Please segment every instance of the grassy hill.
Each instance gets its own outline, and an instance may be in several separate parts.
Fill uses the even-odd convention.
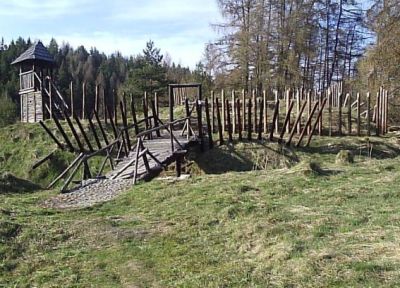
[[[400,286],[400,247],[398,241],[400,234],[400,194],[400,173],[399,142],[397,137],[389,136],[383,138],[363,138],[351,137],[335,138],[317,137],[310,148],[287,149],[275,143],[247,143],[218,147],[201,155],[191,154],[188,168],[194,175],[186,181],[156,180],[140,183],[113,201],[81,210],[54,210],[42,208],[40,203],[58,191],[44,191],[36,188],[22,191],[2,191],[0,195],[0,286],[23,287],[245,287],[319,287],[324,286],[347,287]],[[0,169],[37,183],[35,176],[29,173],[29,167],[37,149],[44,154],[53,149],[40,130],[36,131],[31,143],[25,143],[32,127],[13,127],[20,135],[16,141],[4,130],[0,132],[1,152],[5,156]],[[350,150],[354,156],[354,163],[338,163],[336,157],[340,150]],[[67,156],[63,154],[59,157],[68,162]],[[372,144],[372,155],[367,154]]]

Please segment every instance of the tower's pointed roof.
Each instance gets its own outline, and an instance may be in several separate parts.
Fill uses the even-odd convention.
[[[46,47],[43,45],[41,41],[37,41],[24,52],[15,60],[11,63],[12,65],[20,63],[27,61],[38,61],[45,62],[49,64],[54,64],[55,62],[53,58],[50,54]]]

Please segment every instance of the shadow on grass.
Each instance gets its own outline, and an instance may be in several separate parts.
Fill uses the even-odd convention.
[[[197,148],[191,151],[188,159],[194,161],[200,170],[207,174],[222,174],[228,172],[241,172],[255,170],[261,170],[286,166],[290,163],[298,163],[298,158],[291,149],[276,143],[273,144],[261,141],[243,141],[240,143],[235,141],[232,143],[225,143],[224,145],[220,146],[215,145],[213,149],[200,153]]]
[[[400,155],[400,151],[399,147],[389,143],[385,143],[378,141],[374,140],[369,142],[369,147],[367,141],[361,141],[355,139],[353,143],[349,143],[345,142],[329,144],[307,147],[302,147],[296,148],[302,152],[312,154],[329,154],[333,155],[337,154],[342,150],[347,150],[351,151],[354,155],[358,155],[362,156],[369,157],[369,150],[372,146],[372,152],[370,157],[376,159],[391,159],[396,157]]]
[[[40,186],[27,180],[19,178],[15,176],[10,173],[4,173],[4,174],[0,176],[0,193],[3,194],[19,193],[20,194],[33,192],[42,189]]]

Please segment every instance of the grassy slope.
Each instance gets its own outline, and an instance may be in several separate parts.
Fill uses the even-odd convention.
[[[400,174],[397,139],[392,138],[380,141],[374,138],[374,159],[367,159],[364,138],[316,138],[311,148],[295,151],[298,159],[312,159],[321,162],[323,171],[311,174],[307,164],[302,163],[289,168],[263,171],[243,172],[196,176],[184,182],[168,183],[156,180],[136,186],[115,200],[89,209],[69,211],[57,211],[40,208],[38,204],[57,191],[46,191],[27,194],[0,194],[0,284],[22,287],[27,286],[50,287],[62,286],[85,287],[91,286],[114,287],[225,287],[306,286],[310,287],[321,286],[400,286],[400,248],[399,243],[400,199],[399,194]],[[206,171],[216,173],[224,172],[221,162],[246,164],[249,159],[249,145],[255,149],[277,149],[278,145],[258,146],[252,144],[241,144],[243,149],[223,148],[205,153],[203,159],[196,159],[197,165]],[[338,166],[334,164],[335,153],[342,148],[352,148],[356,153],[356,163],[348,166]],[[219,168],[209,164],[205,159],[215,159],[222,151],[224,156],[218,158]]]

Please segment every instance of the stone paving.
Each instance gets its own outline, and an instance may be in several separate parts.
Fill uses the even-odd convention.
[[[117,179],[113,180],[109,179],[92,179],[85,182],[82,186],[72,190],[68,193],[61,194],[54,196],[42,203],[42,206],[48,208],[67,209],[82,208],[89,207],[102,202],[110,201],[129,188],[133,186],[132,179]]]

